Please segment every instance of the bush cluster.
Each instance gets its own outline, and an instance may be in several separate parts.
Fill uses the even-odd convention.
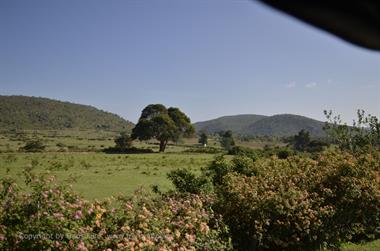
[[[32,152],[40,152],[44,151],[46,147],[43,143],[42,141],[37,139],[38,140],[31,140],[26,142],[24,146],[19,149],[19,151]]]
[[[220,148],[210,147],[192,147],[182,151],[185,153],[203,153],[210,154],[223,153],[224,151],[224,150]]]
[[[27,172],[27,178],[28,192],[21,191],[15,183],[5,178],[1,179],[0,192],[0,250],[119,250],[123,249],[130,250],[229,250],[231,246],[227,234],[226,229],[221,220],[211,209],[211,199],[206,196],[173,194],[169,196],[161,196],[157,198],[152,198],[140,193],[131,198],[122,198],[97,202],[87,202],[73,192],[66,186],[57,186],[52,178],[42,177],[36,177]]]
[[[274,157],[250,161],[244,157],[240,157],[230,162],[222,158],[214,161],[207,170],[207,176],[211,178],[216,188],[216,200],[214,209],[222,215],[225,223],[229,226],[235,247],[244,250],[317,250],[324,247],[338,247],[343,241],[356,241],[380,238],[380,157],[378,152],[354,155],[350,153],[339,151],[331,151],[322,154],[315,160],[306,157],[292,156],[285,160]]]
[[[263,157],[267,157],[276,156],[281,159],[285,159],[290,156],[296,154],[292,150],[287,147],[276,147],[272,148],[270,147],[266,147],[263,149],[253,149],[248,147],[238,146],[233,146],[228,152],[228,154],[233,155],[247,156],[255,160],[256,159]]]

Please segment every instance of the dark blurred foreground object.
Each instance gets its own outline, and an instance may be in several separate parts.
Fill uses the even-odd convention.
[[[317,1],[309,0],[258,0],[289,14],[299,19],[329,32],[349,42],[366,48],[380,51],[380,0],[354,0],[350,1],[324,0]]]

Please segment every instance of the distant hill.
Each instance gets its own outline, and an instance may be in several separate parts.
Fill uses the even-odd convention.
[[[241,134],[245,134],[247,127],[260,120],[267,117],[263,115],[243,114],[241,115],[224,116],[214,119],[201,122],[194,123],[194,126],[197,132],[198,131],[202,130],[208,133],[214,133],[225,130],[231,130],[235,133]]]
[[[117,115],[103,111],[91,106],[77,104],[59,101],[46,98],[22,96],[0,96],[0,129],[75,129],[98,129],[114,131],[129,131],[133,127],[133,123],[129,122]]]
[[[203,130],[209,133],[215,133],[222,130],[231,130],[237,134],[251,136],[277,136],[281,137],[286,136],[291,136],[297,134],[300,130],[304,129],[310,132],[311,135],[315,137],[322,137],[326,135],[323,130],[324,122],[323,122],[302,116],[290,114],[281,114],[279,115],[268,116],[258,115],[243,115],[227,116],[207,121],[194,123],[194,125],[197,131]]]
[[[325,132],[323,130],[324,122],[319,121],[306,117],[297,115],[287,114],[281,114],[268,117],[258,121],[252,124],[246,128],[245,133],[248,135],[262,136],[266,135],[275,136],[291,136],[297,134],[300,130],[304,129],[308,131],[312,136],[319,137],[325,136]]]

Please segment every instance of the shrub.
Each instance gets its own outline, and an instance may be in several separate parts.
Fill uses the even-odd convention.
[[[257,159],[259,156],[259,150],[256,150],[248,147],[238,146],[233,146],[228,152],[228,154],[233,155],[237,155],[248,156],[252,158],[253,159]]]
[[[328,146],[328,145],[325,141],[315,139],[311,139],[310,134],[309,132],[303,129],[297,134],[289,139],[289,144],[294,150],[302,152],[310,152],[310,153],[323,151],[326,146]]]
[[[182,193],[188,193],[199,194],[210,190],[210,185],[209,181],[205,176],[201,176],[197,177],[196,175],[189,171],[185,169],[179,169],[171,171],[166,175],[170,179],[177,190],[178,191]]]
[[[213,154],[220,153],[224,152],[224,150],[219,148],[211,147],[192,147],[190,148],[185,150],[182,152],[189,153],[202,153]]]
[[[292,153],[289,149],[285,148],[281,149],[277,152],[277,157],[280,159],[287,159],[288,157],[292,155]]]
[[[255,164],[254,165],[255,160],[249,157],[245,156],[239,156],[235,157],[232,161],[228,161],[224,156],[217,156],[210,164],[208,167],[203,170],[203,175],[209,179],[210,179],[213,185],[216,186],[222,185],[225,176],[230,173],[234,172],[237,174],[242,174],[248,176],[255,175],[258,171]]]
[[[133,139],[129,135],[124,132],[123,132],[114,140],[115,142],[115,149],[119,149],[120,151],[127,150],[125,149],[131,148]]]
[[[324,111],[324,112],[328,122],[325,123],[324,129],[332,141],[333,143],[337,144],[340,148],[345,150],[356,151],[369,146],[373,148],[380,149],[380,123],[377,117],[369,114],[366,116],[364,110],[357,110],[357,121],[354,120],[353,125],[349,126],[345,123],[343,124],[341,120],[340,115],[333,116],[332,111]]]
[[[89,202],[76,195],[66,186],[55,184],[54,180],[43,176],[34,176],[30,171],[26,171],[26,181],[28,192],[22,192],[13,181],[6,178],[2,179],[0,184],[0,250],[108,250],[106,249],[119,250],[123,249],[130,250],[138,249],[151,250],[227,250],[231,249],[226,229],[221,220],[211,209],[212,200],[206,196],[173,194],[169,196],[163,196],[152,198],[143,193],[136,193],[133,198],[123,198],[106,200],[102,202]]]
[[[27,141],[24,146],[20,148],[20,151],[31,152],[40,152],[44,151],[46,147],[43,143],[42,141],[38,140],[30,140],[32,141]]]
[[[128,154],[140,154],[149,153],[153,153],[155,152],[151,149],[147,148],[146,149],[142,148],[130,147],[132,148],[122,149],[113,147],[109,147],[102,150],[104,152],[110,154],[123,154],[121,153]]]
[[[215,211],[223,215],[224,222],[230,227],[232,237],[235,247],[241,250],[317,250],[323,246],[338,247],[341,242],[378,238],[380,222],[380,158],[379,153],[369,153],[358,156],[349,153],[338,151],[332,151],[320,155],[317,160],[299,156],[292,156],[285,160],[275,158],[260,159],[252,163],[245,160],[239,160],[239,164],[256,171],[250,176],[231,171],[236,164],[230,164],[222,159],[215,160],[207,169],[216,184],[217,199],[215,206]]]

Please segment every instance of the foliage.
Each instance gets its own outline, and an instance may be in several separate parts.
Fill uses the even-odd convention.
[[[356,151],[365,147],[371,147],[380,148],[380,123],[377,117],[369,114],[366,116],[364,110],[357,110],[357,121],[354,120],[352,126],[348,126],[347,124],[342,122],[340,115],[333,116],[332,110],[328,111],[324,111],[326,118],[329,120],[325,124],[324,128],[331,140],[341,148],[352,151]]]
[[[280,159],[286,159],[293,154],[292,151],[287,148],[283,148],[279,150],[278,149],[277,156]]]
[[[121,149],[117,147],[108,147],[110,148],[106,148],[102,151],[105,153],[112,154],[143,154],[154,153],[154,151],[152,149],[148,148],[143,148],[131,147],[123,149]]]
[[[198,177],[187,169],[177,169],[168,173],[167,176],[171,181],[175,187],[177,191],[181,192],[182,193],[186,193],[201,194],[202,192],[206,192],[210,190],[210,184],[208,179],[204,176],[200,176]]]
[[[180,250],[227,250],[231,249],[227,235],[227,230],[218,216],[214,214],[210,207],[212,201],[209,197],[194,195],[175,195],[152,198],[143,193],[136,193],[134,197],[91,202],[86,201],[72,192],[67,186],[56,185],[52,178],[33,175],[29,169],[26,173],[26,183],[30,192],[22,192],[17,185],[8,179],[2,179],[0,185],[0,250],[92,250],[123,249],[132,250],[136,249],[163,250],[173,249]]]
[[[243,157],[238,157],[231,162],[226,161],[222,156],[217,159],[206,169],[205,175],[211,178],[216,189],[217,198],[214,209],[222,215],[224,220],[231,230],[232,239],[236,247],[242,250],[317,250],[325,245],[329,246],[338,247],[341,242],[380,238],[380,157],[378,152],[366,153],[359,156],[339,151],[332,151],[321,154],[317,160],[299,156],[292,156],[285,160],[274,158],[265,158],[254,161]]]
[[[0,96],[0,128],[11,129],[74,129],[98,129],[114,131],[130,131],[133,125],[131,122],[125,120],[119,116],[111,113],[100,110],[90,106],[76,104],[38,97],[16,96]]]
[[[217,187],[223,184],[223,180],[226,175],[230,173],[243,174],[241,175],[250,176],[255,175],[258,171],[256,166],[254,163],[256,160],[246,156],[236,156],[232,161],[228,161],[223,155],[219,155],[211,162],[209,166],[203,170],[203,175],[210,179],[213,185]]]
[[[224,152],[224,150],[220,148],[210,147],[191,147],[183,151],[185,153],[201,153],[212,154],[216,154]]]
[[[223,131],[219,133],[220,139],[220,143],[223,148],[228,151],[235,145],[235,142],[232,133],[232,131],[230,130],[226,131]]]
[[[41,140],[29,140],[31,141],[27,141],[24,146],[20,148],[20,151],[31,152],[40,152],[44,151],[45,147],[46,147]]]
[[[204,132],[201,132],[199,136],[198,143],[199,143],[203,146],[206,146],[208,143],[208,138],[207,134],[203,131]]]
[[[228,152],[228,154],[233,155],[237,155],[248,156],[254,159],[257,159],[259,156],[258,152],[260,151],[248,147],[238,146],[233,146]]]
[[[139,120],[132,132],[132,138],[134,139],[147,140],[153,138],[157,139],[160,143],[160,152],[164,152],[167,144],[169,140],[176,141],[182,136],[186,137],[191,135],[194,133],[194,129],[191,124],[190,119],[182,112],[177,108],[169,107],[171,108],[166,109],[166,107],[160,104],[151,104],[144,108],[141,115]]]
[[[294,136],[290,139],[290,144],[295,150],[303,152],[319,152],[324,150],[324,147],[328,145],[327,143],[320,140],[315,140],[317,139],[312,140],[309,132],[303,129],[296,135]]]
[[[264,149],[254,149],[247,147],[239,146],[235,146],[231,148],[231,150],[227,152],[232,155],[236,155],[247,156],[253,159],[264,158],[275,156],[276,156],[281,159],[285,159],[290,156],[294,155],[294,151],[293,151],[287,147],[264,147]]]
[[[301,151],[305,151],[310,143],[311,141],[310,137],[310,133],[307,131],[302,129],[297,135],[295,135],[291,143],[295,150]]]
[[[124,151],[129,148],[131,148],[132,144],[132,138],[127,133],[123,132],[116,138],[115,139],[115,148],[121,150],[119,151]]]

